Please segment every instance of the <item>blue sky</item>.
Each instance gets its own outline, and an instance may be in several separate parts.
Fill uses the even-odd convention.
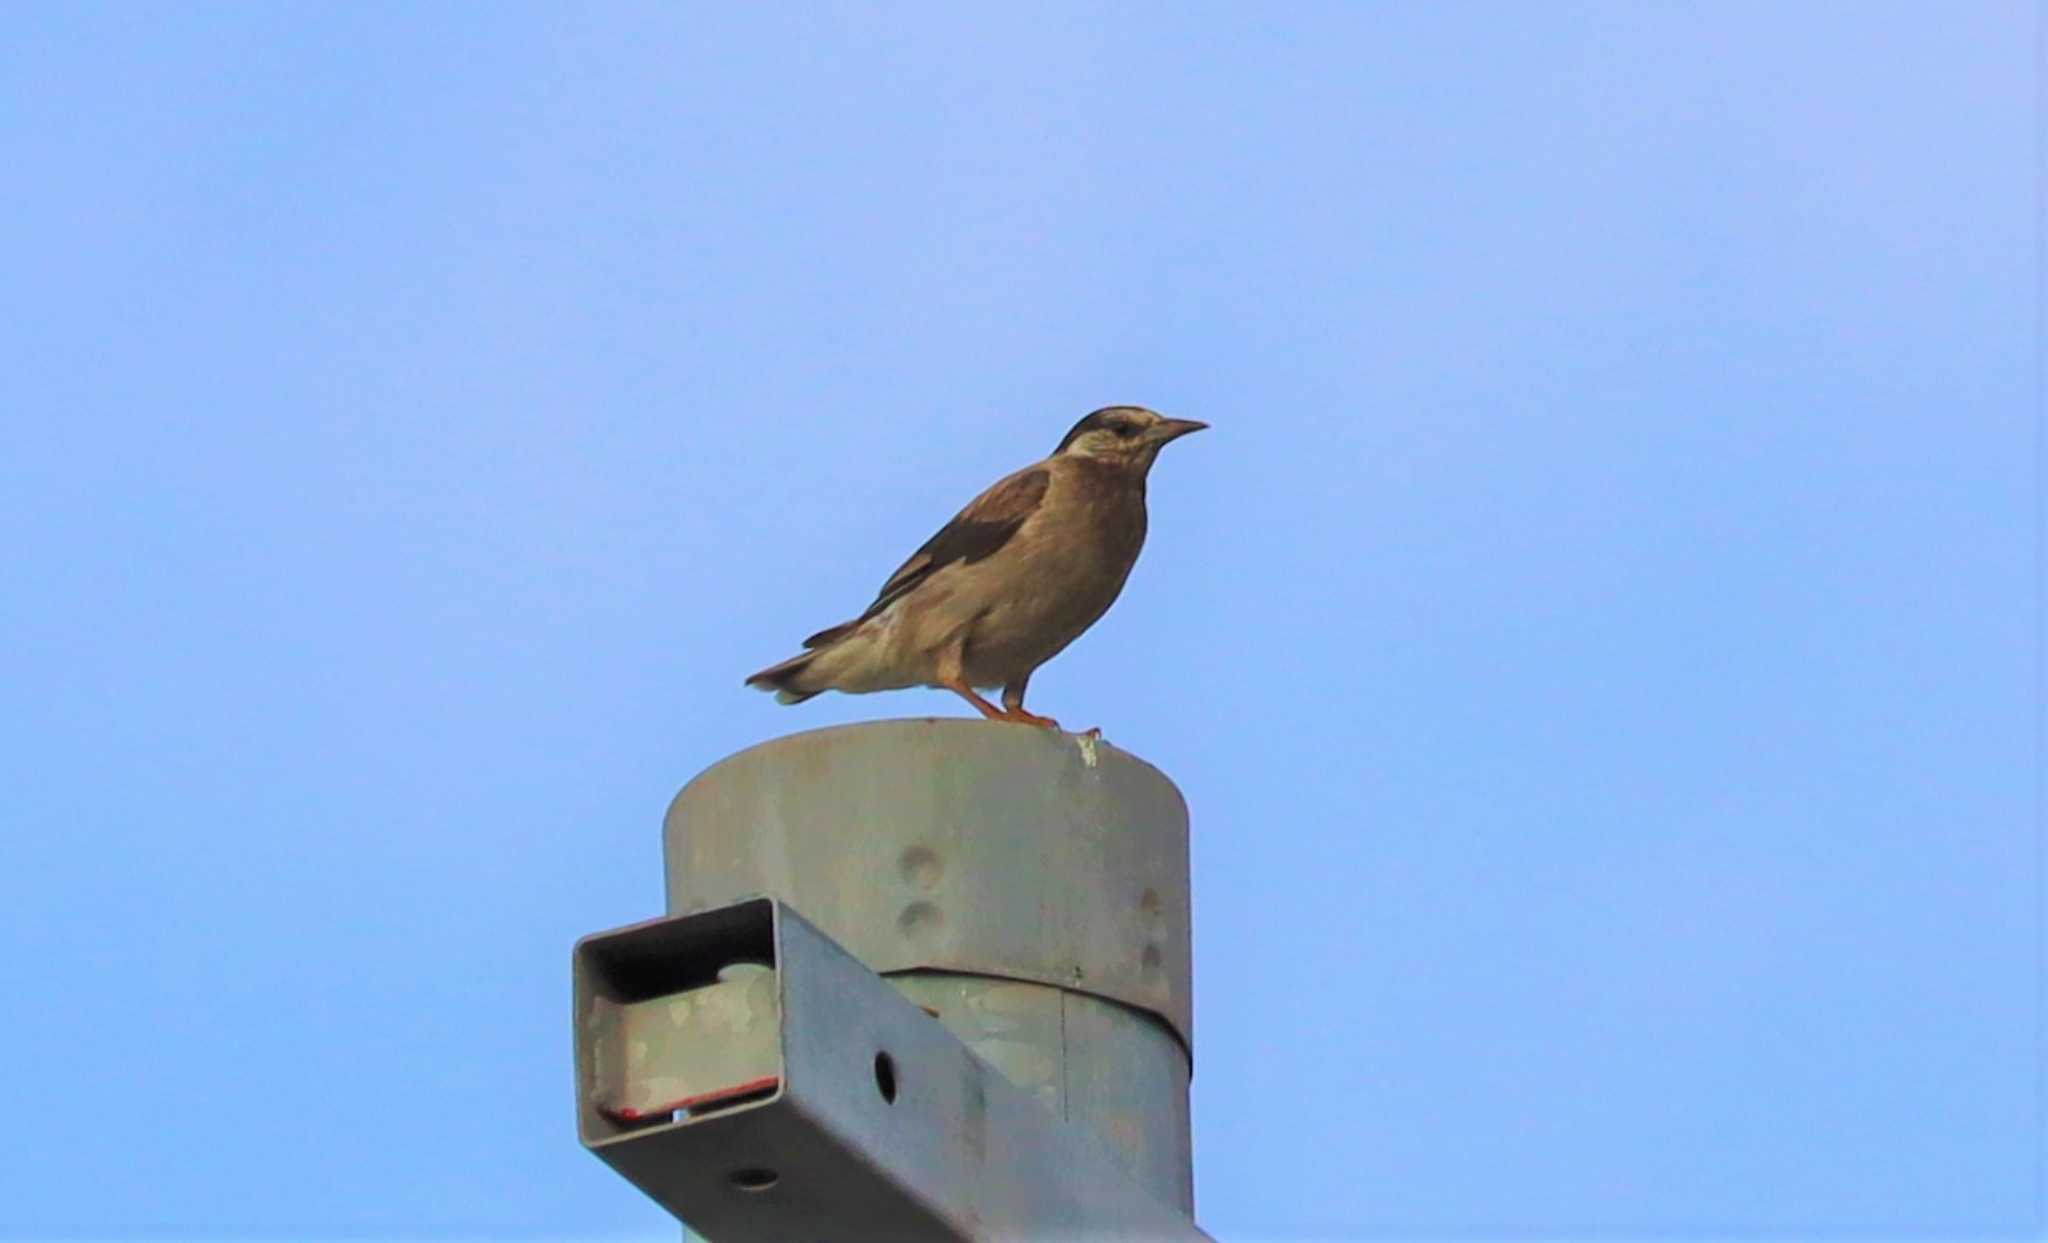
[[[1105,732],[1174,775],[1194,808],[1199,1213],[1219,1238],[2026,1234],[2041,1222],[2036,11],[2024,3],[1616,3],[1058,6],[42,5],[11,10],[0,49],[0,541],[0,996],[0,1109],[10,1121],[0,1232],[105,1236],[673,1238],[664,1216],[576,1146],[569,1106],[567,952],[573,937],[660,911],[659,816],[675,788],[718,757],[784,731],[963,707],[928,691],[779,708],[738,680],[862,604],[889,569],[982,485],[1043,453],[1089,408],[1130,401],[1215,424],[1161,460],[1149,547],[1117,609],[1033,682],[1033,707]]]

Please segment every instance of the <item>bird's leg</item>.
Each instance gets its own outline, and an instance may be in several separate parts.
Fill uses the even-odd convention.
[[[987,719],[996,720],[1010,719],[1004,713],[978,694],[962,680],[948,680],[940,683],[966,700],[972,705]]]
[[[1022,704],[1029,677],[1029,673],[1005,685],[1002,690],[1002,699],[1004,706],[1004,719],[1056,730],[1061,728],[1056,720],[1029,712]]]

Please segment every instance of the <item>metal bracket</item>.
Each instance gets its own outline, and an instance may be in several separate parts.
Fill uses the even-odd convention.
[[[585,1146],[695,1231],[721,1243],[887,1240],[891,1243],[964,1243],[988,1240],[1207,1240],[1186,1215],[1154,1199],[1118,1168],[1105,1141],[1090,1128],[1065,1122],[982,1062],[938,1022],[784,904],[763,897],[690,915],[659,919],[583,938],[573,952],[579,1133]]]

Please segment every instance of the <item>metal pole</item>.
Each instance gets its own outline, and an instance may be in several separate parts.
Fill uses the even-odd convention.
[[[943,1023],[968,1048],[1059,1117],[1094,1128],[1124,1171],[1161,1203],[1192,1215],[1193,1193],[1188,1101],[1192,1040],[1190,913],[1186,807],[1176,788],[1158,770],[1109,744],[1008,724],[928,718],[837,727],[778,739],[729,757],[690,782],[672,802],[665,828],[668,911],[683,916],[763,893],[782,900]]]

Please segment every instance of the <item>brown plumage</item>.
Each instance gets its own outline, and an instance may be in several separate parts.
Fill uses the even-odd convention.
[[[989,718],[1056,727],[1058,722],[1026,711],[1022,700],[1031,674],[1091,626],[1114,603],[1141,549],[1146,531],[1145,488],[1147,474],[1163,445],[1206,424],[1165,418],[1139,407],[1106,407],[1078,422],[1050,457],[1004,478],[984,492],[897,568],[862,615],[813,635],[803,643],[807,651],[749,677],[746,682],[793,704],[829,689],[858,693],[923,685],[954,690]],[[995,708],[975,688],[1002,688],[1003,709]]]

